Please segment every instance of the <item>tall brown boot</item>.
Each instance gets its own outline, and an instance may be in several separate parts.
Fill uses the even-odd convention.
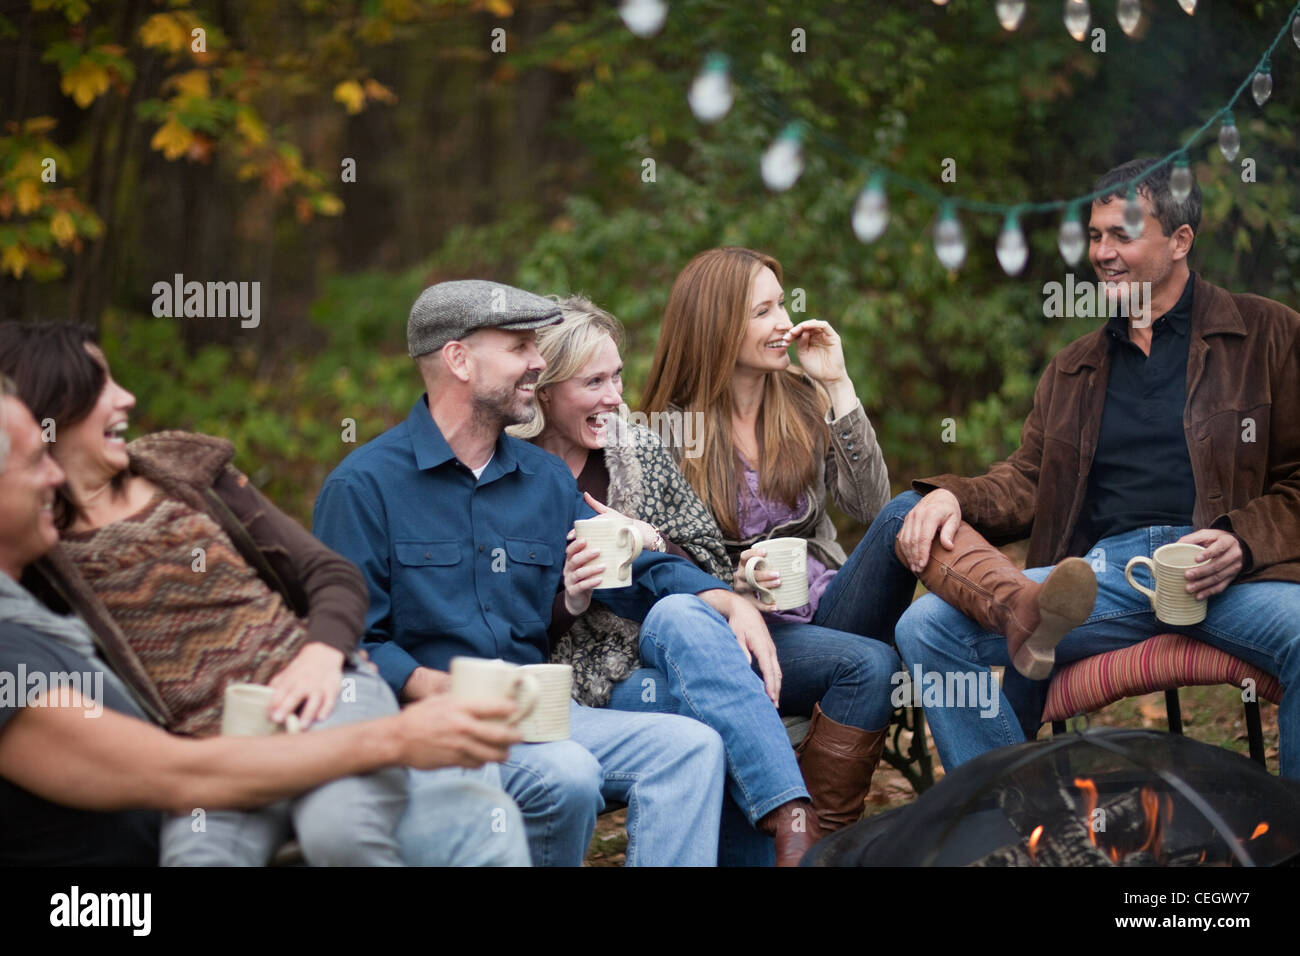
[[[796,867],[806,852],[821,836],[817,815],[811,803],[803,798],[787,802],[766,814],[756,823],[756,829],[775,838],[776,867]]]
[[[838,723],[826,716],[819,705],[815,703],[808,733],[796,748],[800,767],[824,836],[858,821],[862,815],[871,780],[884,748],[888,727],[872,732]]]
[[[1027,678],[1038,680],[1048,677],[1053,666],[1056,645],[1072,629],[1082,624],[1093,611],[1098,586],[1091,566],[1083,559],[1071,557],[1061,561],[1041,584],[1032,581],[964,520],[954,536],[954,548],[945,548],[936,535],[929,561],[919,577],[924,586],[987,630],[1005,635],[1009,656],[1015,668]],[[904,560],[896,540],[895,551]]]

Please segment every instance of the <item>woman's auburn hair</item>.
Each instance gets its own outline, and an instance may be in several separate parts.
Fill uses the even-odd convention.
[[[665,412],[671,403],[689,414],[702,414],[701,456],[680,461],[684,474],[714,515],[726,537],[739,540],[738,502],[740,463],[733,439],[731,382],[749,318],[753,282],[760,269],[767,266],[783,282],[781,263],[769,255],[740,247],[721,247],[697,254],[677,276],[668,300],[642,405],[646,412]],[[800,493],[814,483],[831,438],[824,418],[830,399],[796,367],[767,374],[757,424],[760,449],[759,493],[794,508]]]

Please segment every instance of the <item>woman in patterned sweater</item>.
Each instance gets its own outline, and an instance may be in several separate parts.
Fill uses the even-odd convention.
[[[82,614],[106,657],[148,715],[171,732],[200,738],[219,734],[224,690],[229,682],[267,683],[275,690],[269,715],[278,722],[295,713],[302,726],[322,728],[398,712],[390,690],[355,653],[367,599],[357,571],[272,506],[230,464],[234,448],[220,439],[167,431],[127,444],[123,438],[135,398],[114,381],[90,330],[71,325],[7,325],[3,328],[0,362],[36,418],[57,429],[50,450],[68,477],[54,505],[62,542],[27,580],[35,594]],[[402,767],[339,779],[296,798],[254,811],[212,811],[169,817],[162,826],[161,855],[163,865],[265,864],[293,826],[309,864],[403,865],[394,833],[407,803],[407,781]]]

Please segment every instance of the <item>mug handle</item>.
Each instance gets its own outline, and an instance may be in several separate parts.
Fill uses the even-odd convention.
[[[505,722],[510,725],[516,725],[532,713],[540,697],[540,686],[536,678],[531,674],[521,671],[512,676],[512,685],[510,693],[517,703],[517,709]]]
[[[744,571],[745,577],[751,588],[763,598],[762,603],[767,604],[776,603],[776,599],[773,591],[758,584],[754,576],[759,564],[767,559],[763,556],[753,555],[746,563]]]
[[[1154,583],[1155,577],[1154,562],[1149,558],[1139,555],[1130,559],[1125,568],[1125,577],[1130,586],[1147,596],[1153,605],[1156,598],[1156,592],[1145,587],[1135,581],[1133,571],[1134,565],[1141,565],[1149,568]]]
[[[640,529],[636,525],[628,524],[620,528],[618,534],[618,544],[620,548],[627,547],[632,549],[630,554],[618,567],[617,571],[618,581],[630,580],[630,570],[633,562],[643,552],[645,543]],[[627,540],[623,538],[625,532],[628,536]]]

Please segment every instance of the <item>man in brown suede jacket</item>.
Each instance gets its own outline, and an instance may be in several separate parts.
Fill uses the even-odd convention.
[[[1190,273],[1187,260],[1200,221],[1200,192],[1196,185],[1180,203],[1171,193],[1168,167],[1138,159],[1107,173],[1096,184],[1089,225],[1090,260],[1099,278],[1126,300],[1132,283],[1151,283],[1146,315],[1117,316],[1056,354],[1041,377],[1018,450],[977,478],[942,475],[919,480],[880,516],[900,526],[893,545],[899,562],[932,591],[911,606],[896,625],[897,646],[910,671],[988,680],[990,665],[1008,665],[998,708],[953,699],[925,709],[947,769],[988,750],[1022,741],[1036,731],[1052,666],[1136,643],[1163,631],[1180,631],[1277,675],[1285,693],[1279,709],[1281,774],[1300,778],[1300,696],[1287,692],[1300,678],[1300,314],[1274,301],[1221,289]],[[1177,541],[1199,545],[1198,565],[1185,573],[1187,591],[1209,606],[1201,624],[1176,627],[1156,621],[1148,598],[1127,584],[1124,572],[1129,559]],[[1021,574],[991,544],[1029,536],[1028,570]],[[1124,227],[1127,185],[1140,176],[1141,231]]]

